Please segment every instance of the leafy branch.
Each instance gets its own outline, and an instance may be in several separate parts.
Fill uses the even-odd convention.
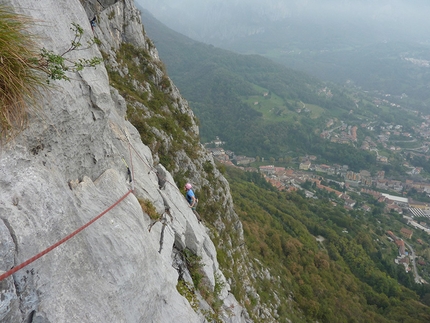
[[[83,59],[81,58],[75,61],[66,58],[65,55],[75,50],[82,50],[87,49],[94,45],[99,43],[99,40],[95,38],[87,42],[87,47],[82,47],[83,28],[78,23],[72,23],[71,29],[74,33],[74,37],[68,49],[61,54],[57,54],[52,51],[45,48],[42,48],[40,55],[39,65],[40,69],[48,75],[48,84],[50,80],[63,80],[70,81],[70,78],[66,74],[66,72],[75,72],[83,70],[86,67],[94,67],[98,65],[102,62],[102,58],[98,57],[93,57],[89,59]]]

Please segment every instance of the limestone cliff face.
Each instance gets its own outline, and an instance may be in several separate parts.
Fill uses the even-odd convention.
[[[219,268],[215,248],[208,229],[198,222],[171,175],[182,172],[200,188],[207,188],[207,203],[221,201],[224,218],[229,219],[241,240],[242,228],[233,211],[227,182],[213,166],[213,159],[197,144],[194,159],[187,155],[187,142],[178,143],[185,148],[177,148],[169,172],[160,161],[163,157],[157,148],[162,141],[166,150],[177,144],[166,129],[150,128],[156,139],[148,146],[142,143],[141,134],[126,119],[126,108],[139,109],[150,118],[157,114],[141,103],[131,103],[110,85],[106,67],[124,78],[130,77],[117,52],[125,42],[148,52],[153,71],[151,83],[132,82],[137,90],[154,96],[153,84],[161,86],[172,98],[172,112],[180,119],[184,114],[191,120],[186,131],[189,137],[197,137],[198,131],[192,112],[171,81],[166,88],[156,49],[144,34],[139,15],[131,0],[117,1],[0,0],[0,4],[10,5],[18,12],[33,17],[36,22],[31,31],[40,37],[40,46],[61,53],[68,48],[73,37],[72,22],[84,27],[84,43],[95,36],[101,41],[100,45],[69,53],[67,58],[73,60],[103,55],[107,63],[70,74],[71,82],[58,81],[42,95],[39,111],[30,116],[29,127],[2,149],[0,156],[0,272],[5,272],[60,240],[106,210],[133,188],[132,193],[97,221],[70,240],[11,276],[0,282],[0,322],[200,322],[207,321],[211,308],[202,296],[193,303],[177,291],[178,277],[191,282],[181,251],[188,250],[201,257],[202,270],[208,290],[216,293],[223,303],[217,315],[223,322],[248,322],[247,314],[229,291],[229,285]],[[154,206],[161,220],[154,223],[142,207],[146,204]],[[93,34],[88,20],[96,14],[98,23]],[[132,170],[133,184],[129,181],[127,166]],[[210,188],[209,181],[219,183],[218,187]],[[218,226],[221,231],[224,222],[219,219]]]

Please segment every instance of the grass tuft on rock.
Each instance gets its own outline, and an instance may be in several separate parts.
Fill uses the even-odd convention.
[[[0,142],[3,143],[10,140],[26,126],[29,112],[31,108],[35,106],[35,102],[41,88],[46,86],[46,76],[39,71],[39,63],[37,59],[39,52],[34,35],[28,32],[28,27],[35,22],[29,17],[17,14],[7,7],[0,6]]]

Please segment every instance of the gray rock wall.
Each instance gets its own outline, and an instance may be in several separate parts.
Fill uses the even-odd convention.
[[[205,322],[204,316],[193,309],[189,303],[177,290],[178,271],[172,266],[172,256],[176,249],[188,248],[203,259],[205,274],[213,290],[216,276],[225,281],[217,263],[215,248],[204,226],[198,222],[169,173],[159,166],[169,182],[160,189],[150,149],[141,143],[139,132],[125,119],[125,101],[115,89],[111,89],[104,64],[69,75],[72,81],[56,81],[42,96],[39,110],[31,114],[28,128],[0,151],[0,271],[5,272],[60,240],[104,211],[134,187],[134,192],[101,218],[73,238],[8,278],[0,282],[0,322],[35,322],[39,323],[78,322]],[[145,47],[146,39],[132,1],[116,1],[0,0],[0,4],[11,5],[17,12],[32,16],[36,22],[30,31],[40,37],[40,46],[61,54],[68,48],[73,37],[70,24],[77,23],[85,29],[83,43],[93,37],[88,18],[94,13],[100,17],[98,35],[107,51],[118,47],[123,40]],[[227,283],[221,293],[226,305],[235,311],[221,315],[226,322],[245,322],[242,309],[228,290]],[[151,201],[160,215],[166,216],[166,223],[157,222],[149,232],[150,218],[142,209],[138,199]],[[98,48],[94,46],[87,49],[72,52],[66,55],[71,60],[101,56]],[[133,170],[134,186],[128,181],[126,164]],[[164,214],[167,204],[170,208],[172,219]],[[154,60],[158,56],[153,49]]]

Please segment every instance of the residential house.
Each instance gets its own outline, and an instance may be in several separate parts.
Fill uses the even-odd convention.
[[[399,239],[395,240],[395,242],[398,247],[399,255],[402,256],[406,254],[405,245],[403,240]]]
[[[214,146],[217,147],[218,147],[226,143],[222,141],[221,141],[218,136],[215,137],[217,138],[209,143],[216,145]]]
[[[225,154],[225,152],[223,148],[207,148],[207,150],[211,152],[214,157],[217,157]]]
[[[405,266],[409,265],[410,261],[409,257],[403,257],[399,259],[399,264],[404,264]]]
[[[388,158],[384,156],[379,156],[378,155],[377,160],[383,163],[387,163],[388,162]]]
[[[352,208],[355,206],[356,202],[356,201],[352,199],[346,194],[342,194],[342,199],[344,199],[345,203],[344,205],[349,207]]]
[[[367,186],[371,186],[372,184],[372,178],[370,177],[362,177],[361,182],[363,185]]]
[[[407,180],[406,183],[407,188],[414,188],[419,192],[425,192],[430,193],[430,183],[420,182],[414,182],[410,180]]]
[[[309,170],[309,169],[311,165],[311,163],[308,159],[307,161],[301,162],[299,166],[299,169],[302,170]]]
[[[278,176],[282,176],[286,174],[286,171],[285,167],[274,167],[275,174]]]
[[[430,205],[427,203],[423,202],[415,201],[410,198],[408,200],[409,207],[413,208],[417,208],[422,210],[425,211],[429,211],[430,209]]]
[[[318,165],[315,165],[315,170],[318,172],[329,173],[334,174],[334,168],[328,165],[322,164]]]
[[[347,179],[350,180],[355,181],[359,181],[361,178],[360,174],[358,174],[352,171],[347,171],[346,176]]]
[[[413,234],[413,231],[409,229],[405,228],[402,228],[400,231],[400,233],[408,239],[412,239],[411,238]]]
[[[239,165],[247,165],[253,162],[255,162],[255,158],[251,157],[243,156],[235,156],[236,164]]]
[[[265,174],[270,175],[275,174],[275,169],[274,165],[266,165],[264,166],[260,166],[259,169],[260,172]]]
[[[283,183],[276,179],[272,178],[266,176],[265,178],[267,182],[268,182],[273,186],[277,188],[279,190],[283,190],[285,189],[285,185]]]
[[[388,180],[384,179],[378,179],[376,182],[376,187],[380,189],[384,189],[387,190],[389,188],[387,184],[388,184]]]
[[[376,191],[364,188],[362,188],[361,191],[363,193],[371,195],[376,199],[380,197],[381,195],[381,193]]]
[[[388,183],[389,187],[395,190],[396,191],[402,191],[403,189],[403,183],[401,181],[391,180]]]
[[[385,207],[385,211],[387,212],[394,211],[398,213],[399,214],[403,214],[403,211],[401,207],[393,203],[394,204],[387,204]]]

